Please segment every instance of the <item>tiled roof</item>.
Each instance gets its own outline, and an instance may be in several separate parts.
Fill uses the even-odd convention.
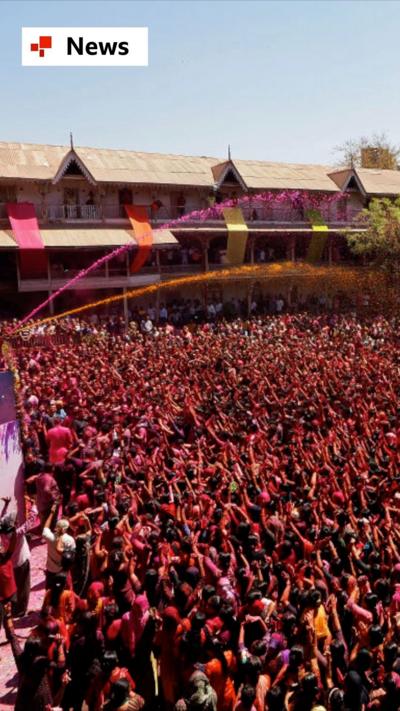
[[[75,147],[75,151],[96,181],[103,182],[150,184],[207,187],[211,189],[215,181],[212,168],[225,167],[226,161],[216,157],[198,157],[168,154],[138,152],[121,150]],[[256,161],[235,160],[234,164],[248,187],[258,189],[276,189],[285,188],[334,191],[338,189],[334,181],[330,180],[327,174],[332,168],[320,165],[291,164]],[[0,178],[20,178],[44,180],[52,180],[56,174],[63,159],[68,155],[70,148],[66,146],[39,145],[22,143],[0,143]]]
[[[114,149],[75,147],[75,151],[96,182],[135,184],[152,184],[187,187],[212,188],[227,164],[226,160],[217,157],[148,153]],[[235,159],[233,163],[246,186],[251,190],[276,190],[285,189],[333,192],[340,190],[351,169],[336,169],[331,166],[311,164],[297,164]],[[20,179],[53,180],[63,161],[70,152],[70,146],[58,146],[0,142],[0,179]],[[366,193],[371,195],[400,194],[400,171],[365,169],[357,169],[357,174]]]
[[[400,195],[400,171],[387,170],[369,169],[357,168],[355,171],[365,191],[368,195]]]

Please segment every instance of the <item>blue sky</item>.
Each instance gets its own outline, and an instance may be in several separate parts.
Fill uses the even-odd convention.
[[[123,2],[72,1],[24,2],[3,0],[0,9],[0,77],[1,83],[0,140],[66,144],[72,129],[76,144],[200,155],[225,156],[230,142],[233,157],[294,162],[334,162],[333,147],[347,138],[384,131],[394,143],[400,143],[400,51],[398,45],[400,2],[335,1],[253,2],[218,0]],[[149,26],[150,67],[146,68],[29,68],[20,66],[20,27],[25,26]]]

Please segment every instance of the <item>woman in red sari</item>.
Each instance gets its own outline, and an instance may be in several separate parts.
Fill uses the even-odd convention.
[[[180,657],[180,643],[185,629],[190,629],[190,623],[186,620],[181,619],[177,608],[170,606],[165,609],[163,613],[163,623],[159,641],[160,645],[160,674],[164,703],[166,709],[172,709],[176,701],[180,697],[181,674],[180,666],[181,662]]]
[[[210,660],[205,664],[204,671],[210,681],[211,685],[217,693],[217,711],[232,711],[234,707],[236,699],[236,694],[233,681],[233,676],[236,667],[234,655],[231,650],[224,651],[221,642],[215,638],[209,638],[206,642],[205,648],[207,656]]]

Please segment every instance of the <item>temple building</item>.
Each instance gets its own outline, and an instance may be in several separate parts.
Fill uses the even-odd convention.
[[[64,293],[59,304],[62,308],[163,280],[225,267],[229,225],[220,214],[214,214],[210,206],[229,200],[234,202],[247,197],[242,213],[247,235],[244,254],[244,263],[286,260],[295,262],[306,259],[312,234],[312,220],[300,203],[298,208],[281,201],[265,203],[256,198],[262,193],[305,192],[327,200],[322,212],[327,236],[318,260],[329,264],[354,260],[347,247],[344,232],[354,228],[355,217],[373,197],[400,196],[400,172],[393,170],[337,168],[322,165],[290,164],[216,157],[196,157],[94,148],[75,147],[71,141],[71,146],[58,146],[0,142],[0,310],[18,309],[22,312],[40,302],[85,267],[120,246],[131,243],[132,249],[103,264]],[[144,213],[152,232],[152,242],[144,263],[138,271],[132,270],[135,248],[141,241],[135,227]],[[193,211],[203,211],[203,217],[189,217]]]

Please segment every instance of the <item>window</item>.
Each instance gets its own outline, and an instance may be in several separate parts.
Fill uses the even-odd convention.
[[[15,202],[17,199],[16,194],[17,196],[16,186],[12,185],[0,185],[0,203]]]

